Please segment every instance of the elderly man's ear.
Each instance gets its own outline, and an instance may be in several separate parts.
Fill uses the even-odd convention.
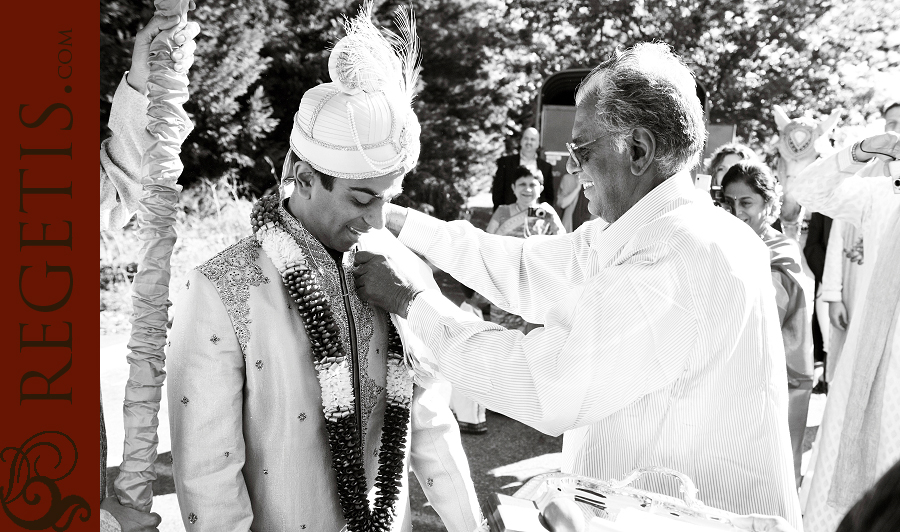
[[[639,176],[643,175],[654,161],[656,148],[655,137],[645,128],[638,127],[633,129],[627,140],[627,147],[631,156],[631,170],[633,174]]]

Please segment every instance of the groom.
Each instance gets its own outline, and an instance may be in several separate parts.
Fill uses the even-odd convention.
[[[431,504],[451,532],[470,532],[483,525],[459,434],[445,398],[413,383],[402,365],[402,355],[416,340],[404,334],[404,323],[362,301],[357,294],[352,271],[357,246],[397,247],[396,252],[413,256],[384,231],[383,207],[401,191],[402,177],[416,165],[419,151],[419,125],[410,103],[416,82],[415,57],[398,57],[370,21],[371,2],[366,2],[359,16],[347,24],[348,35],[332,50],[329,68],[332,81],[306,91],[295,116],[283,172],[281,198],[262,198],[252,213],[255,234],[226,249],[191,272],[175,317],[168,357],[168,392],[173,441],[174,474],[180,507],[187,530],[264,530],[269,531],[410,530],[407,470],[415,472]]]

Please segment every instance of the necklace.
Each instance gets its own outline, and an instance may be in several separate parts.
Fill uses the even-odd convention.
[[[328,299],[321,289],[316,271],[311,268],[297,242],[284,228],[278,212],[278,198],[268,195],[256,203],[250,216],[255,237],[280,273],[291,298],[296,304],[311,344],[314,362],[321,390],[323,410],[342,513],[349,532],[384,532],[390,530],[396,513],[395,506],[402,480],[411,402],[413,390],[412,379],[403,362],[403,349],[398,332],[388,319],[388,345],[386,387],[386,404],[382,432],[378,472],[374,484],[378,491],[373,507],[369,507],[359,432],[354,416],[357,399],[354,395],[349,359],[340,341],[338,328]]]

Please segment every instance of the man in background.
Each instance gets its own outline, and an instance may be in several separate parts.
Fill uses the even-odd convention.
[[[546,161],[539,157],[538,151],[539,145],[539,133],[534,127],[528,127],[523,131],[518,152],[514,154],[502,157],[497,162],[497,169],[492,186],[492,199],[494,212],[501,205],[505,205],[516,202],[516,198],[513,189],[517,176],[517,169],[521,166],[529,169],[535,175],[540,174],[545,185],[538,202],[544,202],[554,205],[555,193],[553,183],[552,166]]]

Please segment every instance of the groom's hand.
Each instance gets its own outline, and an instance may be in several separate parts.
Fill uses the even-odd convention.
[[[417,294],[425,289],[420,283],[410,278],[387,257],[382,255],[364,251],[358,251],[355,257],[355,275],[357,292],[362,298],[379,307],[389,312],[406,318],[410,303]]]
[[[120,504],[115,495],[105,497],[101,503],[100,508],[106,510],[114,517],[121,527],[122,532],[158,532],[158,527],[161,522],[161,518],[158,514],[142,512]]]

